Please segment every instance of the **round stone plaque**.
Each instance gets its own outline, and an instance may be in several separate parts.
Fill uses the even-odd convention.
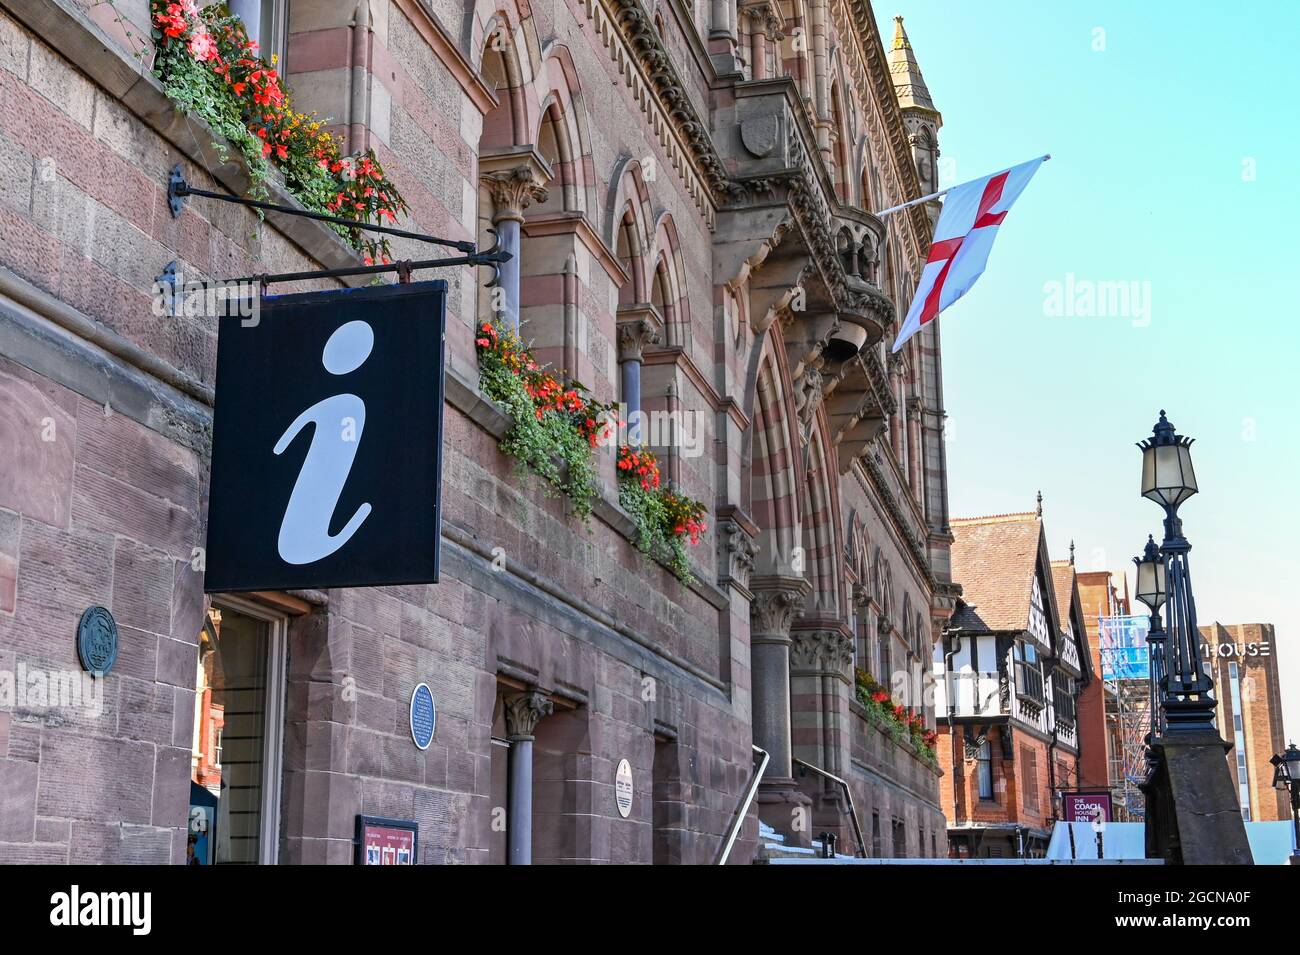
[[[81,616],[77,632],[77,650],[80,661],[84,669],[96,675],[106,675],[115,662],[118,650],[119,637],[116,623],[108,608],[96,605],[86,609]]]

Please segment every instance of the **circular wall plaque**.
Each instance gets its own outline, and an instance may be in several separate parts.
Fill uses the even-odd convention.
[[[77,649],[80,662],[85,670],[98,675],[107,674],[115,662],[118,650],[118,628],[110,610],[97,605],[86,609],[81,616],[77,632]]]
[[[428,748],[434,736],[436,725],[436,708],[431,690],[428,685],[422,682],[415,687],[411,696],[409,717],[411,736],[418,749],[424,750]]]
[[[632,769],[627,759],[622,759],[619,763],[616,771],[615,786],[616,803],[620,816],[627,819],[632,809],[634,791]]]

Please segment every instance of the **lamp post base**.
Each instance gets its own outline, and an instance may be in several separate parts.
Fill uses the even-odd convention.
[[[1163,705],[1165,720],[1165,736],[1212,736],[1219,740],[1216,724],[1215,701],[1207,699],[1166,699]]]
[[[1148,856],[1163,858],[1168,864],[1207,864],[1252,865],[1253,861],[1234,784],[1224,755],[1230,748],[1214,730],[1198,732],[1186,729],[1154,739],[1152,748],[1159,761],[1154,775],[1145,786],[1149,803],[1158,813],[1161,824],[1148,840]],[[1149,817],[1149,827],[1155,821]]]

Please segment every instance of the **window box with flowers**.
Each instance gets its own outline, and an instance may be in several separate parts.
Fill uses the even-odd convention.
[[[288,191],[310,210],[373,223],[393,222],[408,207],[396,188],[387,180],[372,150],[348,156],[341,154],[340,140],[324,129],[325,121],[293,109],[274,60],[263,60],[240,19],[222,3],[202,7],[194,0],[151,0],[152,35],[156,52],[154,71],[167,95],[180,110],[196,114],[240,153],[248,168],[254,196],[264,194],[263,184],[273,169],[278,170]],[[387,239],[371,239],[357,229],[333,224],[332,228],[364,256],[367,264],[390,261]]]
[[[502,451],[515,459],[520,468],[541,476],[553,492],[567,496],[578,516],[587,519],[600,492],[594,450],[613,436],[617,405],[596,402],[590,390],[577,381],[562,381],[542,367],[516,333],[485,320],[478,326],[475,343],[480,373],[480,388],[486,396],[501,404],[513,423],[499,444]],[[636,524],[638,549],[650,559],[661,561],[686,585],[693,581],[685,546],[697,544],[706,527],[704,504],[661,485],[659,467],[653,452],[621,446],[618,453],[619,503]]]
[[[661,475],[656,456],[651,451],[638,447],[620,446],[617,465],[620,504],[637,523],[637,547],[647,556],[665,563],[679,580],[689,585],[693,579],[686,550],[687,543],[698,546],[700,536],[707,528],[705,520],[706,508],[704,504],[661,485]]]
[[[918,758],[934,769],[938,766],[936,750],[937,732],[926,728],[923,717],[899,703],[893,701],[888,690],[867,671],[856,667],[855,674],[856,697],[863,708],[868,722],[880,729],[892,744],[907,742],[915,752]]]
[[[500,449],[515,460],[521,469],[532,471],[546,481],[552,492],[568,497],[576,514],[586,520],[600,491],[594,449],[613,433],[613,406],[596,402],[588,389],[577,381],[562,382],[538,364],[531,352],[514,332],[486,321],[479,324],[475,341],[480,373],[480,388],[486,396],[501,404],[513,423],[500,442]]]

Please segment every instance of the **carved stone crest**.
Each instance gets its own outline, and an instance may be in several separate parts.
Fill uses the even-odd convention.
[[[746,149],[755,157],[764,158],[771,154],[778,144],[779,122],[776,114],[748,119],[740,124],[741,140]]]

